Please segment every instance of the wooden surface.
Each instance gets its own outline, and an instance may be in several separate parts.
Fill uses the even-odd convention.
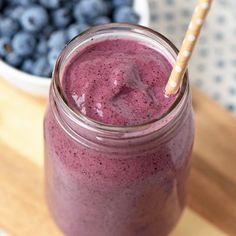
[[[2,230],[11,236],[60,236],[62,235],[54,224],[49,215],[44,201],[43,190],[43,142],[42,123],[46,102],[45,100],[35,98],[21,92],[0,80],[0,236]],[[196,122],[196,136],[193,157],[193,166],[188,188],[188,206],[179,224],[171,236],[224,236],[228,235],[232,236],[236,236],[236,120],[230,114],[207,97],[198,91],[194,89],[194,106],[196,114],[195,118]]]

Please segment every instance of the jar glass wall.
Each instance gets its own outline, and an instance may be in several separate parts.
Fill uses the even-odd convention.
[[[127,127],[106,125],[90,119],[71,107],[64,94],[61,84],[61,75],[64,68],[74,53],[92,43],[109,38],[134,38],[159,51],[173,64],[177,55],[177,51],[173,44],[160,34],[147,28],[128,24],[110,24],[93,28],[74,39],[67,45],[61,54],[55,66],[49,99],[49,104],[44,123],[46,196],[50,210],[56,222],[67,236],[134,236],[143,235],[154,236],[158,235],[165,236],[170,232],[177,222],[185,205],[186,193],[186,183],[190,168],[190,159],[194,133],[192,113],[191,96],[187,75],[175,102],[162,117],[141,125]]]

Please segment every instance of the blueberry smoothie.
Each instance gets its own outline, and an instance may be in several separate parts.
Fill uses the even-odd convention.
[[[89,43],[79,47],[64,58],[58,73],[56,67],[54,73],[54,81],[51,88],[49,109],[46,114],[44,123],[46,184],[46,194],[49,207],[56,222],[65,234],[69,236],[164,236],[168,235],[177,222],[185,205],[186,191],[186,183],[190,167],[190,158],[193,140],[193,125],[191,107],[191,96],[185,92],[168,98],[164,96],[164,88],[172,68],[171,60],[163,50],[139,39],[122,37],[106,37],[96,40],[92,37]],[[60,83],[60,92],[58,86],[56,82]]]
[[[159,118],[167,111],[175,99],[175,97],[171,97],[167,99],[163,95],[164,88],[172,67],[168,60],[159,52],[145,45],[133,40],[117,39],[106,40],[91,45],[73,57],[64,70],[62,82],[65,93],[71,106],[90,118],[106,124],[119,125],[125,126],[143,124]]]

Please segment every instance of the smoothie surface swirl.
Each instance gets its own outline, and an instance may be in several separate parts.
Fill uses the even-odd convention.
[[[144,43],[135,40],[127,39],[108,39],[102,41],[96,42],[91,45],[86,47],[72,57],[63,70],[62,79],[62,86],[69,103],[72,107],[88,117],[99,122],[111,125],[139,125],[149,122],[162,116],[170,107],[174,102],[176,97],[165,98],[164,93],[164,89],[172,69],[172,65],[163,54]]]

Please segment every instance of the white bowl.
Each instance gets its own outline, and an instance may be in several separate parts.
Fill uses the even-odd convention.
[[[29,74],[21,71],[7,64],[0,59],[0,77],[10,82],[14,86],[19,88],[24,91],[36,96],[47,97],[51,81],[51,79],[49,78],[40,77]],[[140,20],[139,24],[145,26],[149,26],[149,15],[150,17],[149,10],[148,1],[146,0],[135,0],[134,3],[134,7],[136,11],[140,16]]]

